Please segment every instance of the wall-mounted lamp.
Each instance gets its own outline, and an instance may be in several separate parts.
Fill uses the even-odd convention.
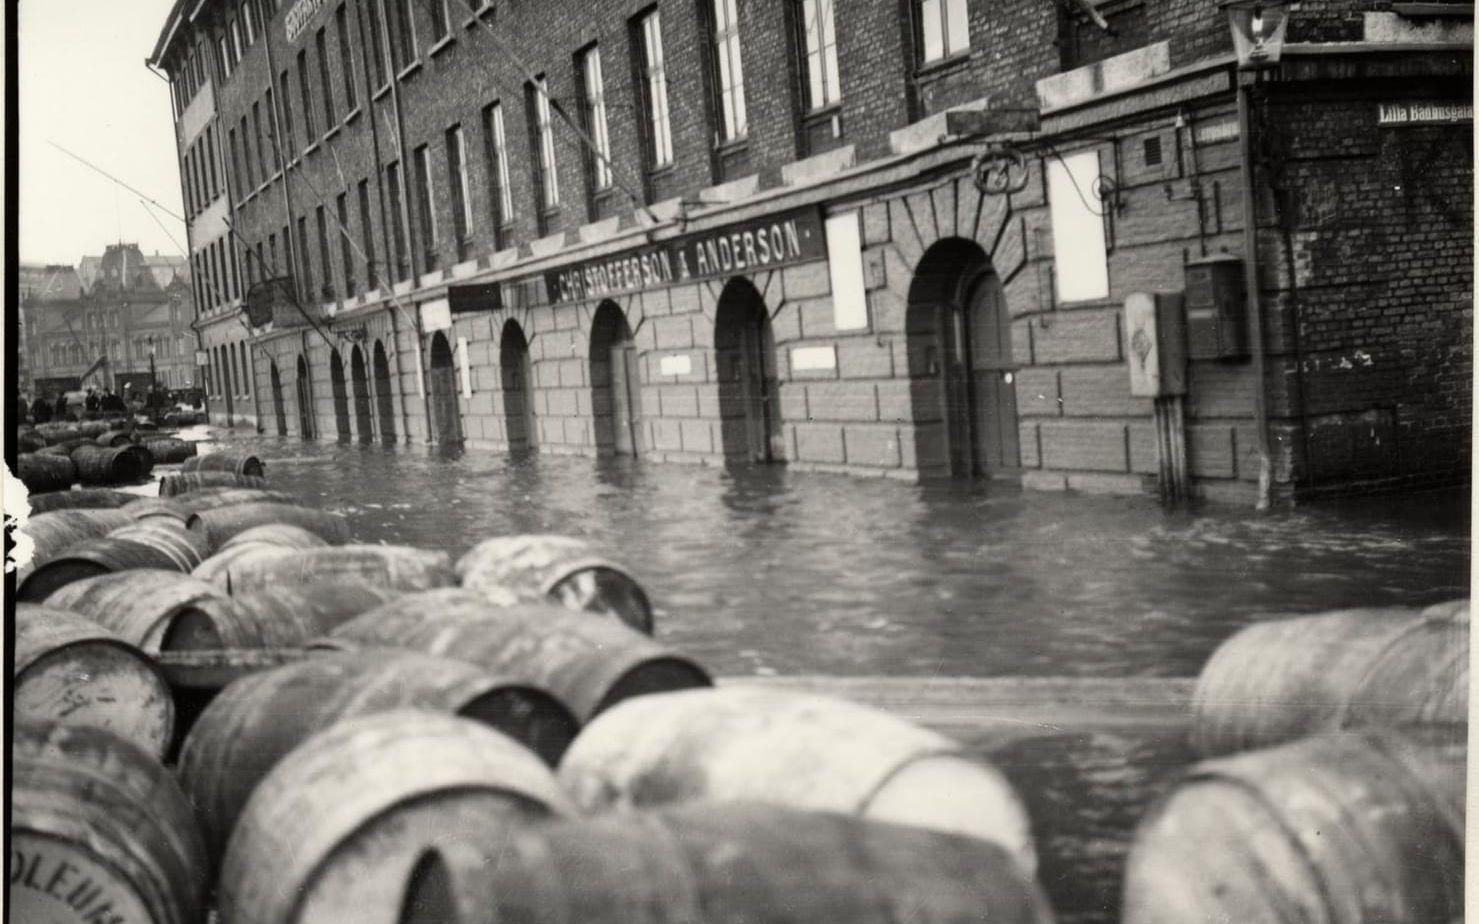
[[[1256,70],[1277,65],[1281,57],[1288,19],[1288,3],[1284,0],[1230,0],[1221,5],[1229,18],[1239,70]]]

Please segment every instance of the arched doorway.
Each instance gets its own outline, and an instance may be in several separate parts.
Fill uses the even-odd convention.
[[[613,453],[621,455],[641,455],[640,408],[640,379],[637,350],[624,314],[614,302],[605,301],[598,307],[592,325],[589,358],[594,438],[598,453]]]
[[[372,357],[375,389],[375,398],[378,409],[381,439],[385,442],[394,442],[396,433],[390,369],[383,342],[376,340]]]
[[[370,442],[373,438],[373,420],[367,368],[363,351],[357,343],[351,351],[351,382],[352,386],[356,429],[361,442]]]
[[[983,250],[973,242],[956,238],[937,242],[922,256],[910,288],[906,318],[909,372],[919,472],[968,478],[1020,467],[1020,462],[1010,324],[1001,284]]]
[[[458,396],[457,373],[451,348],[445,335],[438,331],[432,338],[430,354],[430,387],[434,432],[437,441],[444,444],[461,442],[460,417],[458,406]]]
[[[500,340],[500,356],[501,382],[504,398],[507,438],[511,449],[532,448],[538,443],[529,371],[529,357],[528,342],[520,325],[511,319],[505,323]]]
[[[349,405],[343,363],[338,350],[333,349],[330,356],[331,370],[331,387],[337,436],[341,440],[347,440],[350,435]]]
[[[305,357],[300,355],[297,361],[297,371],[296,390],[299,416],[300,436],[306,439],[311,439],[317,436],[315,421],[315,410],[313,405],[312,388],[309,367]]]
[[[270,364],[270,382],[273,406],[278,436],[283,436],[287,435],[287,421],[280,375],[275,359]]]
[[[780,416],[774,342],[768,311],[761,295],[748,280],[737,278],[727,283],[719,298],[715,327],[715,348],[719,387],[719,399],[724,457],[731,460],[762,462],[783,460],[785,455]]]

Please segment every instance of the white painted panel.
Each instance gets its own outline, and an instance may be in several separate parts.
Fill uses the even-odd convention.
[[[1062,302],[1080,301],[1107,298],[1109,291],[1105,233],[1102,212],[1105,206],[1095,194],[1096,180],[1100,173],[1098,151],[1090,150],[1048,160],[1048,180],[1058,300]]]
[[[460,336],[457,340],[457,349],[460,366],[462,389],[462,397],[467,398],[472,398],[472,382],[469,361],[468,339]]]
[[[790,352],[791,368],[793,372],[801,371],[831,370],[836,368],[836,356],[835,347],[829,346],[793,348]]]
[[[425,347],[418,341],[418,348],[415,352],[416,379],[418,392],[418,397],[425,398],[426,394],[425,385],[425,374],[422,354]]]
[[[444,298],[427,301],[421,304],[420,309],[423,328],[428,333],[451,329],[451,314],[448,300]]]
[[[690,373],[692,368],[691,357],[686,354],[663,356],[659,362],[659,370],[661,375],[685,375]]]
[[[860,214],[856,209],[829,217],[826,221],[826,233],[834,314],[834,328],[840,331],[861,329],[869,326],[862,258],[862,247],[860,229]]]

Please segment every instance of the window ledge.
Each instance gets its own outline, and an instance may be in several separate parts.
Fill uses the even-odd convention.
[[[748,148],[750,140],[748,134],[720,142],[715,147],[715,152],[720,155],[727,155],[739,152]]]
[[[840,115],[842,111],[842,105],[841,100],[837,100],[822,107],[811,110],[803,114],[802,118],[804,122],[817,122],[822,121],[835,115]]]
[[[319,149],[319,141],[314,141],[304,148],[303,155],[305,158]]]
[[[454,44],[456,40],[455,36],[449,32],[435,43],[428,51],[429,56],[434,58]]]
[[[377,101],[389,93],[391,86],[388,81],[373,93],[372,101]]]
[[[336,136],[341,131],[342,123],[337,123],[324,134],[323,139],[326,142]]]
[[[649,178],[656,180],[661,179],[665,179],[674,174],[677,168],[676,162],[670,162],[661,166],[650,169],[648,173]]]
[[[404,68],[397,73],[397,80],[402,82],[420,70],[421,66],[421,62],[419,58],[411,62]]]
[[[354,106],[350,111],[346,113],[343,119],[342,125],[348,126],[358,119],[362,109],[358,106]]]
[[[495,4],[491,2],[485,2],[476,12],[465,21],[464,28],[469,29],[476,28],[482,20],[494,13],[495,8]]]
[[[920,63],[916,68],[914,77],[918,80],[928,80],[964,67],[971,59],[971,52],[969,48],[944,57],[930,61]]]

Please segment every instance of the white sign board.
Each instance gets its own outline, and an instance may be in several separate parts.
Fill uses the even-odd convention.
[[[800,371],[822,371],[836,369],[836,358],[835,347],[829,346],[793,348],[790,352],[791,371],[795,372]]]
[[[663,356],[659,362],[659,371],[661,375],[670,376],[686,375],[690,373],[692,369],[691,357],[686,354]]]
[[[860,229],[860,214],[856,209],[827,218],[825,225],[831,282],[835,329],[840,331],[861,329],[869,326],[862,259],[862,245]]]
[[[458,337],[457,342],[457,350],[459,359],[462,389],[462,397],[470,399],[472,396],[472,385],[469,360],[468,342],[466,337]]]
[[[423,328],[428,333],[450,329],[452,322],[449,301],[445,298],[426,301],[419,306]]]
[[[1082,301],[1107,298],[1109,293],[1105,232],[1103,214],[1105,205],[1096,194],[1100,172],[1099,154],[1094,149],[1048,160],[1047,176],[1054,249],[1055,276],[1058,300],[1062,302]]]

